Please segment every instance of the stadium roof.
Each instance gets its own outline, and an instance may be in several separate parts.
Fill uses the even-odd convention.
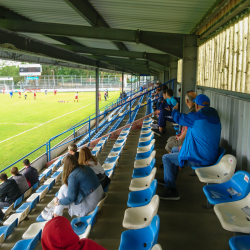
[[[168,70],[170,57],[183,58],[183,35],[195,34],[209,22],[214,15],[228,4],[231,0],[189,0],[135,0],[52,0],[0,0],[0,50],[0,57],[18,60],[26,60],[34,62],[45,62],[49,64],[67,65],[73,67],[93,68],[98,67],[109,70],[156,75],[160,72]]]

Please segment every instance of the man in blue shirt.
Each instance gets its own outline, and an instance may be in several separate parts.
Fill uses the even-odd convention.
[[[190,166],[209,166],[214,164],[217,161],[221,132],[221,126],[220,119],[216,110],[210,107],[210,99],[205,95],[201,94],[194,99],[196,111],[188,114],[180,113],[177,111],[177,107],[174,108],[172,115],[175,122],[183,126],[187,126],[188,128],[185,140],[180,150],[176,147],[173,148],[170,154],[165,154],[162,158],[164,169],[164,180],[158,180],[158,184],[162,185],[166,188],[166,192],[159,195],[161,199],[170,200],[179,200],[180,198],[176,188],[176,180],[178,175],[179,167]]]

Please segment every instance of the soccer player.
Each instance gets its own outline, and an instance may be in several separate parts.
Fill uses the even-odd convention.
[[[5,94],[5,88],[3,88],[2,92],[3,90],[3,94]]]
[[[75,95],[75,98],[74,103],[75,101],[76,99],[78,103],[78,91]]]
[[[10,91],[11,92],[9,92],[11,99],[13,95],[13,91]]]
[[[33,94],[34,100],[36,100],[36,94],[35,90]]]
[[[20,99],[21,97],[21,90],[18,91],[19,97]]]
[[[45,95],[47,95],[47,90],[45,90]]]
[[[57,93],[57,90],[54,90],[54,95],[58,94]]]
[[[27,91],[25,90],[24,95],[26,101],[27,95]]]

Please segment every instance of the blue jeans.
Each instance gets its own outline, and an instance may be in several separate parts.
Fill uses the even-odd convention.
[[[178,147],[173,147],[171,151],[171,154],[167,154],[163,155],[162,159],[164,168],[164,174],[165,188],[176,188],[176,181],[178,174],[179,170],[179,166],[180,164],[178,158],[179,152]],[[193,163],[189,161],[185,161],[184,167],[185,166],[200,166],[199,164]]]

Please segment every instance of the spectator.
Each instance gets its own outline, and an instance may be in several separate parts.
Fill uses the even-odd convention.
[[[179,88],[178,91],[179,97],[181,97],[181,88]]]
[[[13,203],[21,196],[21,192],[16,182],[12,179],[8,179],[7,175],[5,173],[1,173],[0,176],[0,181],[4,182],[3,183],[0,187],[0,208],[3,209],[4,207],[8,207]]]
[[[21,192],[21,194],[22,194],[29,189],[29,185],[25,177],[19,173],[18,168],[16,167],[12,167],[11,169],[11,173],[13,177],[13,178],[16,182]]]
[[[74,232],[70,223],[65,217],[58,217],[54,218],[46,224],[43,230],[42,238],[41,241],[43,250],[98,250],[107,250],[90,239],[79,239],[79,236]]]
[[[104,95],[105,101],[107,101],[107,92],[105,90]]]
[[[39,178],[38,174],[37,169],[33,168],[35,167],[30,166],[30,163],[28,159],[25,159],[23,162],[23,164],[26,169],[26,170],[23,175],[26,179],[29,185],[30,188],[32,186],[39,181],[38,176]]]
[[[173,147],[178,147],[182,145],[184,141],[187,131],[187,127],[183,125],[181,134],[175,136],[171,136],[168,140],[165,149],[170,153]],[[195,105],[193,101],[196,97],[198,95],[192,91],[188,91],[185,97],[185,102],[189,109],[188,113],[193,112],[195,112]]]
[[[71,144],[68,146],[68,150],[69,154],[74,155],[78,161],[79,157],[79,152],[77,152],[77,145],[73,143],[74,144]]]
[[[108,98],[109,97],[108,94],[108,87],[106,90],[106,97]]]
[[[60,189],[58,195],[54,200],[56,206],[53,208],[46,208],[42,211],[41,215],[45,220],[49,220],[55,217],[63,215],[63,208],[67,207],[70,216],[78,216],[82,217],[93,211],[98,203],[103,197],[103,189],[97,177],[92,169],[88,166],[80,166],[77,160],[74,156],[69,154],[65,158],[64,164],[63,179],[63,184]]]
[[[108,185],[109,185],[111,181],[109,177],[106,174],[104,170],[96,157],[92,155],[90,149],[87,147],[83,147],[82,149],[81,147],[79,154],[79,158],[78,163],[81,165],[87,165],[91,167],[97,176],[104,190]]]
[[[183,114],[178,112],[175,106],[172,113],[173,119],[180,125],[188,127],[186,138],[180,150],[176,147],[172,148],[172,153],[163,155],[162,159],[164,168],[164,180],[158,180],[158,184],[164,185],[166,189],[165,193],[159,195],[161,199],[170,200],[179,200],[180,198],[176,186],[176,180],[178,175],[179,167],[190,166],[208,166],[213,164],[216,162],[218,153],[221,131],[221,126],[220,119],[216,110],[210,107],[210,100],[206,95],[200,94],[194,99],[196,111],[188,114]]]

